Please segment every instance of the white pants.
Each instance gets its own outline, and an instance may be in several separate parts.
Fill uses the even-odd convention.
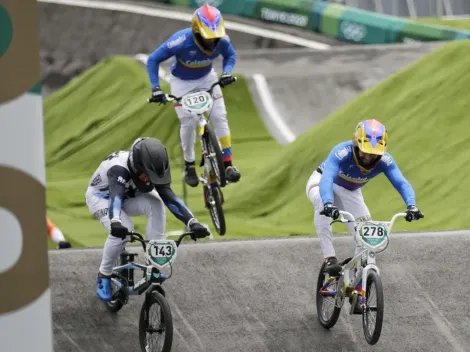
[[[129,217],[145,215],[147,217],[146,232],[146,239],[164,239],[165,226],[166,222],[166,209],[163,202],[157,192],[154,189],[152,192],[146,193],[125,201],[123,203],[121,211],[121,217],[122,225],[133,231],[134,225]],[[109,233],[104,246],[103,255],[100,267],[100,272],[105,275],[111,275],[113,267],[121,252],[124,248],[129,236],[126,240],[113,236]],[[97,197],[93,195],[91,189],[86,192],[86,203],[90,211],[110,233],[111,223],[108,214],[109,200]]]
[[[307,183],[306,188],[306,193],[308,198],[314,207],[314,223],[324,258],[336,256],[332,238],[332,225],[329,225],[333,219],[319,214],[323,207],[323,203],[320,194],[319,185],[322,175],[314,170]],[[348,211],[354,216],[356,220],[370,220],[370,213],[368,208],[363,199],[362,191],[359,189],[351,191],[333,183],[334,199],[334,204],[341,210]],[[354,235],[354,223],[346,223],[350,233]],[[361,251],[362,247],[356,246],[355,255]]]
[[[175,104],[176,113],[180,121],[180,135],[184,158],[186,162],[191,162],[195,161],[195,145],[197,118],[185,112],[179,104]],[[222,92],[220,86],[216,86],[213,90],[214,103],[212,110],[208,110],[208,115],[214,126],[215,132],[218,139],[225,137],[230,135],[230,130],[228,125],[226,108]],[[209,89],[212,84],[218,81],[218,77],[214,70],[201,79],[193,80],[183,80],[171,75],[169,81],[171,89],[171,94],[177,96],[181,96],[196,89]]]

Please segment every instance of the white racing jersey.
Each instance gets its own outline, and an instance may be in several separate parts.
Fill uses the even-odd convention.
[[[147,193],[155,189],[159,194],[165,204],[175,216],[186,225],[194,216],[181,199],[178,198],[171,188],[170,184],[154,186],[150,181],[146,182],[140,180],[137,175],[132,173],[128,164],[129,155],[130,151],[119,151],[109,155],[106,159],[102,161],[92,176],[88,186],[87,193],[91,192],[96,197],[105,199],[109,199],[109,210],[108,212],[110,219],[120,219],[120,215],[123,202],[130,198],[138,197],[140,194]]]

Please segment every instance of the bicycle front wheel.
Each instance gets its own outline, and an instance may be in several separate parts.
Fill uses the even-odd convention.
[[[368,273],[366,288],[366,306],[362,316],[363,316],[363,329],[365,338],[368,344],[373,345],[377,343],[381,334],[384,311],[384,298],[382,281],[380,276],[376,271],[372,270]]]
[[[141,309],[139,321],[139,337],[141,349],[142,352],[170,352],[171,350],[173,338],[173,325],[170,307],[166,299],[157,291],[153,291],[144,301]]]
[[[326,278],[327,273],[324,270],[326,263],[324,262],[320,269],[316,289],[316,298],[317,316],[320,323],[324,328],[329,329],[335,325],[339,317],[341,311],[341,307],[336,307],[335,301],[336,297],[336,292],[338,292],[338,280],[334,279],[327,287],[323,289],[323,286],[327,283]]]
[[[224,164],[222,151],[215,133],[211,125],[209,123],[205,126],[206,130],[204,137],[204,142],[206,150],[210,154],[209,160],[212,168],[216,176],[218,182],[221,187],[223,187],[227,185],[226,174]]]

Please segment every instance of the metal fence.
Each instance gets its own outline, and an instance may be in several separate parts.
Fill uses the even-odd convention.
[[[407,17],[470,17],[470,0],[326,0],[329,2],[337,3],[366,10],[372,11],[389,15]]]

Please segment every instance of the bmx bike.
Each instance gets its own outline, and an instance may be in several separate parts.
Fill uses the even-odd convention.
[[[162,285],[172,275],[167,276],[159,270],[163,268],[170,267],[176,258],[177,249],[184,237],[194,234],[190,232],[186,232],[180,235],[177,240],[164,239],[160,240],[144,240],[141,234],[131,231],[129,243],[137,241],[141,243],[146,261],[148,265],[144,265],[134,262],[135,257],[139,254],[126,251],[121,252],[117,265],[113,269],[111,279],[113,294],[111,301],[105,303],[109,311],[116,313],[128,302],[129,296],[145,294],[145,298],[140,311],[139,322],[139,341],[142,352],[170,352],[173,340],[173,323],[171,309],[165,297],[165,292]],[[144,276],[138,281],[134,282],[134,270],[141,270]],[[151,314],[151,309],[154,305],[160,308],[160,314]],[[156,336],[158,340],[164,333],[164,338],[156,346],[152,338]]]
[[[226,225],[224,211],[223,212],[224,197],[221,188],[225,187],[228,183],[226,176],[222,151],[222,148],[213,128],[209,122],[209,118],[207,112],[212,109],[214,101],[212,94],[214,87],[220,84],[220,80],[216,82],[207,90],[196,89],[180,97],[169,94],[165,95],[168,102],[172,101],[181,102],[183,109],[197,119],[199,128],[198,133],[202,151],[202,158],[199,166],[204,167],[202,175],[199,177],[199,181],[203,186],[203,193],[205,206],[209,211],[214,226],[218,234],[222,236],[226,234]],[[236,77],[233,77],[232,83],[236,81]],[[151,103],[150,98],[146,102]]]
[[[316,290],[316,304],[318,320],[323,327],[329,329],[335,325],[339,317],[345,298],[348,297],[351,305],[349,314],[362,314],[362,323],[365,339],[369,345],[377,344],[381,334],[384,314],[384,299],[383,286],[379,268],[376,263],[376,254],[385,251],[390,241],[390,232],[396,220],[400,217],[408,217],[406,213],[396,213],[390,221],[366,221],[362,222],[356,221],[351,213],[344,211],[339,211],[340,215],[339,219],[332,221],[331,225],[336,222],[347,223],[356,223],[354,237],[355,241],[365,249],[360,253],[339,263],[343,268],[337,276],[330,276],[325,270],[326,263],[324,262],[319,273]],[[355,310],[357,303],[361,305],[360,313]]]

